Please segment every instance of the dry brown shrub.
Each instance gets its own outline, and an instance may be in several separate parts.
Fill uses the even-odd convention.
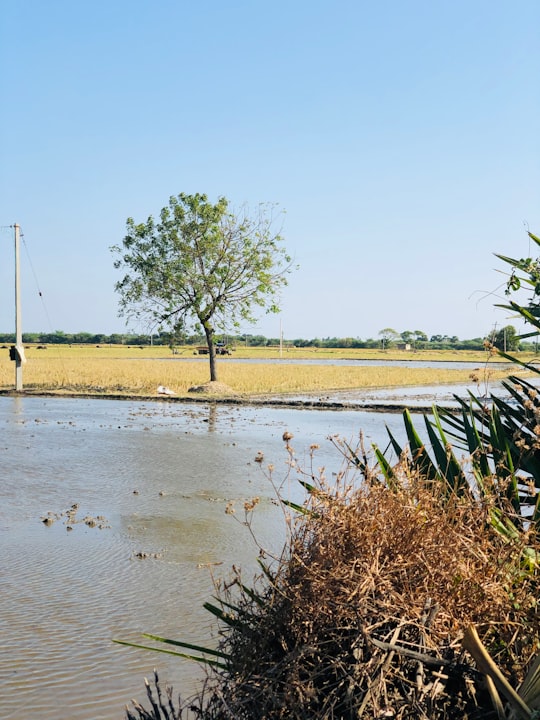
[[[539,553],[540,540],[528,531],[519,541],[509,542],[490,523],[490,507],[469,493],[449,497],[436,483],[428,484],[403,462],[395,468],[402,481],[400,488],[390,491],[370,470],[362,483],[349,477],[350,467],[339,473],[333,487],[307,473],[310,482],[315,482],[303,513],[292,516],[284,502],[290,533],[282,556],[270,567],[262,554],[263,575],[249,590],[237,569],[229,582],[216,584],[219,601],[230,622],[223,624],[219,649],[227,655],[226,669],[210,672],[197,698],[186,701],[173,717],[193,717],[203,720],[345,719],[374,718],[449,720],[474,720],[512,717],[504,710],[497,714],[483,675],[461,643],[465,629],[474,627],[490,655],[512,686],[518,689],[540,648],[540,619],[537,608],[538,573],[522,566],[524,546]],[[152,720],[164,717],[153,701],[153,712],[128,716]],[[284,435],[292,459],[291,434]]]
[[[244,592],[239,599],[224,591],[221,600],[236,604],[238,624],[223,637],[222,649],[230,655],[230,667],[205,689],[204,718],[393,718],[496,718],[493,706],[472,658],[463,650],[460,642],[464,628],[473,623],[496,663],[513,686],[518,686],[534,654],[538,652],[539,624],[536,604],[537,578],[520,570],[521,547],[504,541],[488,523],[488,508],[472,499],[446,498],[434,487],[426,488],[421,478],[408,478],[406,486],[395,493],[377,483],[357,489],[319,487],[312,495],[308,514],[299,518],[275,576],[257,600]]]

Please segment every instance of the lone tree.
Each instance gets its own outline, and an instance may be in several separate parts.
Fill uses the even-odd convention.
[[[379,332],[379,336],[381,337],[383,349],[391,347],[393,343],[397,342],[401,339],[401,335],[393,328],[384,328]]]
[[[213,205],[204,194],[170,196],[169,205],[161,210],[159,223],[151,215],[146,222],[136,224],[132,218],[127,218],[127,233],[121,245],[110,248],[116,256],[115,268],[125,270],[127,274],[114,286],[120,295],[120,315],[144,320],[175,333],[181,332],[187,324],[200,325],[204,331],[209,349],[210,381],[217,381],[215,331],[239,326],[241,320],[251,322],[255,320],[253,312],[256,307],[265,308],[267,312],[278,312],[279,291],[287,284],[287,275],[291,269],[291,260],[282,245],[282,237],[274,230],[275,220],[272,206],[264,204],[259,206],[256,214],[250,215],[246,207],[236,214],[230,211],[228,199],[221,197]]]

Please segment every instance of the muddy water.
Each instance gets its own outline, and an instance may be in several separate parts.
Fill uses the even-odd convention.
[[[340,468],[340,458],[326,437],[334,433],[353,440],[363,428],[368,439],[385,441],[384,423],[401,432],[401,416],[350,411],[338,412],[114,401],[1,397],[0,402],[0,632],[0,715],[4,720],[35,717],[44,720],[121,720],[124,704],[134,697],[144,701],[143,680],[155,668],[184,695],[195,690],[201,671],[191,662],[113,644],[112,638],[141,642],[144,631],[204,644],[215,642],[215,626],[201,604],[212,596],[212,573],[225,577],[232,563],[242,566],[250,578],[258,548],[241,522],[243,501],[257,495],[261,498],[252,526],[261,545],[270,550],[282,547],[284,518],[275,503],[275,491],[261,469],[273,462],[276,480],[291,499],[303,498],[294,474],[287,480],[288,465],[282,435],[285,429],[293,432],[296,457],[301,466],[308,465],[310,443],[321,444],[314,465],[327,467],[327,475]],[[233,501],[239,512],[233,517],[224,513],[226,504]],[[263,467],[253,461],[259,450],[265,455]]]

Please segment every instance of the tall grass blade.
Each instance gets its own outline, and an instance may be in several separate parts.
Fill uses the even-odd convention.
[[[203,605],[205,609],[218,618],[218,620],[231,627],[236,628],[244,627],[246,625],[240,621],[238,617],[206,601]],[[229,605],[230,608],[238,612],[239,609],[221,600],[219,601],[224,605]]]
[[[433,408],[433,422],[429,422],[427,416],[425,419],[427,431],[435,458],[438,464],[440,473],[447,486],[447,493],[455,493],[461,496],[469,490],[469,484],[460,462],[456,457],[451,446],[446,437],[436,408]]]
[[[187,659],[211,666],[226,669],[228,665],[217,660],[215,660],[202,656],[193,655],[188,653],[183,653],[163,648],[149,646],[128,642],[126,641],[112,640],[117,644],[135,648],[157,652]]]
[[[385,453],[380,450],[375,444],[373,448],[380,470],[389,488],[394,491],[400,489],[401,483],[393,467],[387,459]],[[387,427],[388,433],[389,431]]]
[[[426,449],[425,444],[418,434],[414,426],[410,412],[407,408],[403,413],[404,424],[409,443],[409,447],[414,467],[422,475],[429,481],[439,481],[444,473],[435,465]]]
[[[317,513],[304,505],[301,505],[285,499],[280,500],[284,506],[288,507],[297,512],[304,515],[309,516],[316,518],[319,517]]]
[[[223,658],[228,658],[228,655],[218,650],[212,649],[198,645],[187,643],[188,642],[179,641],[148,633],[143,633],[144,637],[163,643],[181,647]]]

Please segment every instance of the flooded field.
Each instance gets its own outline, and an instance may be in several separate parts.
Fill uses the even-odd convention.
[[[287,365],[304,365],[309,366],[316,365],[344,367],[356,366],[365,367],[377,367],[382,365],[386,366],[406,368],[420,368],[433,367],[441,369],[477,369],[486,365],[477,361],[443,360],[427,360],[417,359],[413,356],[408,359],[393,359],[329,358],[314,357],[310,358],[289,358],[286,354],[280,358],[255,358],[221,357],[220,362],[228,363]],[[197,361],[208,364],[208,356],[196,356],[182,357],[161,358],[160,361],[177,363]],[[499,369],[507,367],[508,363],[492,361],[488,364],[491,369]]]
[[[354,441],[362,429],[368,441],[386,442],[385,423],[399,435],[402,421],[399,414],[238,406],[26,397],[0,397],[0,555],[3,569],[0,576],[2,653],[0,660],[0,716],[6,720],[35,717],[44,720],[121,720],[124,706],[133,697],[144,701],[143,677],[151,675],[154,667],[183,694],[191,694],[202,672],[191,662],[113,644],[112,638],[141,642],[141,632],[151,632],[202,644],[215,641],[215,626],[201,604],[212,596],[212,574],[226,576],[233,562],[245,569],[247,580],[253,575],[258,548],[243,524],[243,502],[255,496],[262,498],[254,516],[253,529],[260,544],[271,550],[280,550],[284,535],[283,515],[275,502],[276,492],[263,470],[269,462],[275,464],[275,483],[284,483],[282,493],[298,501],[303,497],[294,470],[290,475],[282,434],[289,429],[299,466],[309,466],[309,445],[319,443],[314,467],[325,466],[328,478],[341,467],[341,458],[327,438],[335,434]],[[226,504],[233,501],[238,509],[236,517],[225,514]],[[253,461],[259,450],[266,456],[262,466]]]

